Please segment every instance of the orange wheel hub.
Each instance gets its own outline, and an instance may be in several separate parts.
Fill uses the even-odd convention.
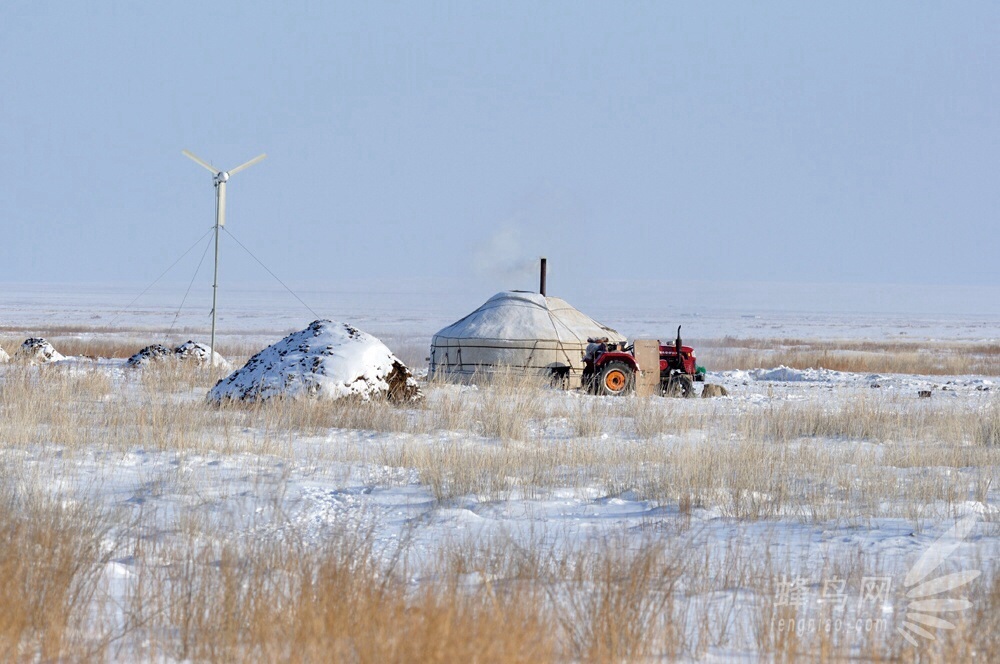
[[[614,392],[618,392],[624,388],[626,384],[626,376],[621,370],[611,370],[605,377],[605,384],[608,389]]]

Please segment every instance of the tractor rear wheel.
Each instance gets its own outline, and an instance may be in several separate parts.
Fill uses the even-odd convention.
[[[618,361],[611,361],[601,369],[597,379],[597,394],[616,396],[630,393],[634,390],[635,380],[634,372],[626,363]]]

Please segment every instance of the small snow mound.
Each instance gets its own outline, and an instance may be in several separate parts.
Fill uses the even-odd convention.
[[[27,362],[34,364],[41,364],[65,360],[64,356],[56,351],[50,342],[42,338],[28,338],[21,345],[13,358],[18,361]]]
[[[306,396],[333,400],[354,395],[366,400],[379,396],[398,401],[414,400],[421,396],[419,388],[409,369],[378,339],[349,325],[325,320],[316,320],[303,330],[293,333],[256,354],[240,369],[216,384],[208,394],[208,399],[216,404],[225,400],[261,401],[276,397],[295,397]]]
[[[762,381],[795,382],[829,382],[841,377],[841,373],[826,369],[794,369],[783,365],[772,369],[755,369],[749,373],[755,380]]]
[[[200,364],[208,364],[210,356],[212,352],[209,346],[189,340],[174,349],[174,354],[177,359],[184,360],[195,360]],[[231,364],[216,352],[213,358],[212,365],[227,369],[231,369]]]
[[[211,351],[208,345],[192,341],[188,341],[172,350],[161,344],[155,344],[145,347],[129,358],[126,362],[126,366],[136,368],[146,367],[152,363],[156,363],[170,359],[185,361],[193,361],[199,364],[208,364]],[[214,365],[230,370],[232,365],[218,353],[214,353]]]
[[[141,367],[146,366],[153,362],[161,361],[174,356],[174,352],[168,348],[160,344],[153,344],[142,349],[129,358],[125,364],[130,367]]]

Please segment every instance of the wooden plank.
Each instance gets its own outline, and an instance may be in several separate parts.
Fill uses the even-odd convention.
[[[634,341],[634,354],[640,371],[636,378],[636,396],[651,396],[658,393],[660,379],[659,362],[660,357],[659,350],[660,342],[654,339],[643,339]]]

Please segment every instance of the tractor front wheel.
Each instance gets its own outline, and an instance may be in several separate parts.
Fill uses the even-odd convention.
[[[634,390],[635,378],[633,370],[625,362],[613,361],[605,365],[600,371],[597,381],[598,394],[616,396],[630,393]]]

